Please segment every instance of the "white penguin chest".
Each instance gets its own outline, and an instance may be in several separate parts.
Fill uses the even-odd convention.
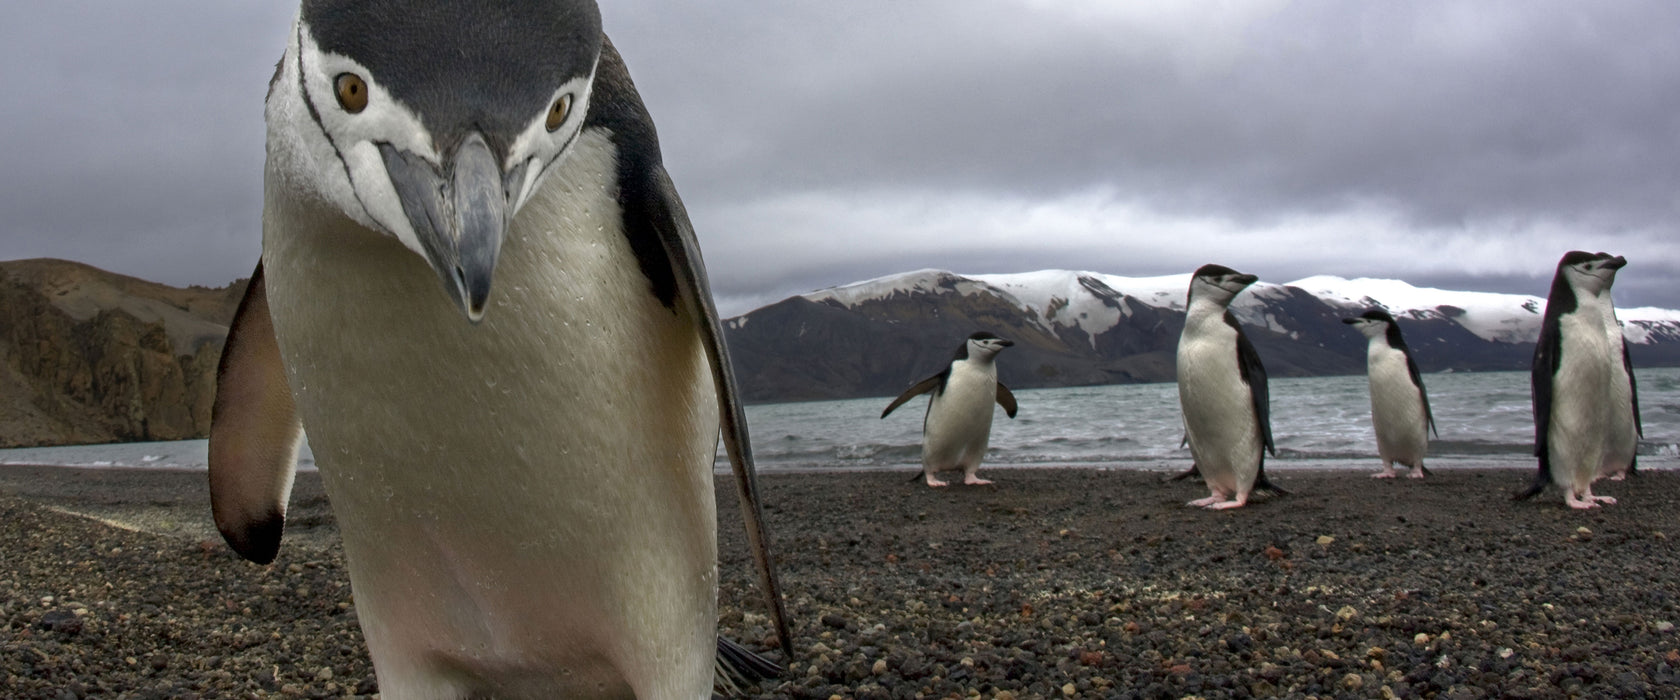
[[[1237,353],[1237,330],[1224,323],[1223,318],[1216,314],[1200,318],[1190,317],[1177,349],[1177,375],[1181,399],[1186,411],[1201,414],[1231,415],[1235,413],[1251,413],[1249,388],[1242,380]]]
[[[342,217],[297,211],[269,185],[264,241],[271,312],[294,396],[341,526],[360,612],[376,659],[465,654],[458,662],[514,666],[579,663],[616,639],[660,639],[682,649],[709,649],[715,594],[715,517],[710,475],[718,428],[715,395],[703,345],[693,320],[658,303],[621,230],[612,146],[605,137],[584,132],[570,157],[516,217],[505,239],[484,321],[471,325],[455,307],[426,263],[392,239],[360,228]]]
[[[1413,383],[1405,354],[1383,343],[1371,343],[1368,355],[1368,379],[1374,410],[1391,420],[1414,411],[1418,413],[1421,421],[1422,406],[1419,392]]]
[[[991,423],[996,392],[995,365],[988,363],[982,366],[972,360],[961,360],[953,363],[945,388],[931,405],[928,420],[928,430],[932,432],[936,425],[956,430],[988,430]]]
[[[1566,314],[1559,317],[1559,364],[1554,380],[1553,411],[1584,403],[1593,407],[1587,410],[1600,411],[1608,398],[1607,389],[1612,372],[1611,367],[1612,350],[1605,312],[1595,303],[1582,303],[1574,313]],[[1621,364],[1619,348],[1615,354],[1615,363]]]

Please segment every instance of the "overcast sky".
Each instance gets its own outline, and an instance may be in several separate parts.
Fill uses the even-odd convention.
[[[1619,305],[1680,305],[1680,2],[1119,2],[1112,0],[796,0],[705,2],[634,0],[603,5],[606,23],[659,127],[666,162],[695,222],[723,310],[731,314],[820,287],[925,267],[984,274],[1064,267],[1125,275],[1173,274],[1216,261],[1279,283],[1315,274],[1392,277],[1423,285],[1544,295],[1558,256],[1571,249],[1604,250],[1630,258],[1616,285]],[[259,252],[264,90],[296,8],[283,2],[54,0],[8,6],[0,35],[0,259],[59,256],[166,283],[220,285],[250,273]]]

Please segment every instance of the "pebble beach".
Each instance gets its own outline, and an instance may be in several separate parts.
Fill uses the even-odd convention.
[[[1439,469],[1427,480],[1375,481],[1361,468],[1295,469],[1270,475],[1292,493],[1223,513],[1183,507],[1206,492],[1197,482],[1164,482],[1172,463],[1156,471],[1080,468],[987,470],[995,486],[928,489],[898,471],[764,474],[759,479],[795,632],[793,660],[773,650],[727,481],[720,481],[720,632],[787,665],[784,677],[759,684],[753,697],[1478,698],[1673,698],[1680,690],[1680,571],[1674,539],[1680,535],[1680,472],[1651,470],[1625,482],[1601,482],[1595,491],[1621,501],[1591,512],[1570,511],[1554,489],[1529,503],[1508,500],[1533,477],[1531,468]],[[213,531],[202,471],[5,466],[0,475],[0,698],[368,697],[377,694],[330,511],[315,472],[300,473],[280,559],[266,568],[237,559]]]

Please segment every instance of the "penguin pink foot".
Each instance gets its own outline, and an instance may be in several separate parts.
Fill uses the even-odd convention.
[[[1207,497],[1190,501],[1186,503],[1187,506],[1194,507],[1207,507],[1227,500],[1227,494],[1215,491],[1212,495]]]
[[[1421,466],[1409,470],[1408,478],[1413,479],[1421,479],[1425,477],[1426,473]]]
[[[1239,494],[1234,500],[1224,501],[1210,504],[1204,507],[1211,510],[1219,510],[1239,508],[1246,505],[1248,498],[1248,494]]]
[[[963,483],[966,485],[989,485],[993,484],[993,481],[979,478],[971,475],[970,476],[966,476]]]
[[[949,483],[935,477],[932,472],[926,473],[926,483],[929,487],[938,488],[947,486]]]
[[[1582,510],[1601,507],[1590,496],[1584,499],[1578,497],[1572,492],[1566,491],[1565,496],[1566,504],[1573,509]]]
[[[1384,471],[1371,475],[1371,478],[1380,479],[1392,479],[1396,477],[1398,473],[1391,467],[1385,466]]]

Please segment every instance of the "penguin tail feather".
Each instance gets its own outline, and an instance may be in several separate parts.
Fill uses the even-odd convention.
[[[907,483],[914,483],[920,480],[924,477],[926,473],[925,469],[920,471],[910,479]]]
[[[1537,478],[1526,490],[1513,494],[1512,501],[1522,501],[1533,497],[1541,493],[1546,485],[1548,480],[1543,476]]]
[[[1275,485],[1262,476],[1256,482],[1251,493],[1267,493],[1276,496],[1292,495],[1292,493]]]
[[[775,663],[720,635],[717,639],[717,652],[714,664],[714,697],[737,697],[745,695],[742,686],[750,686],[764,680],[781,676],[784,669]]]
[[[1194,476],[1199,476],[1199,468],[1193,464],[1189,469],[1167,479],[1168,482],[1176,482],[1184,480]]]

